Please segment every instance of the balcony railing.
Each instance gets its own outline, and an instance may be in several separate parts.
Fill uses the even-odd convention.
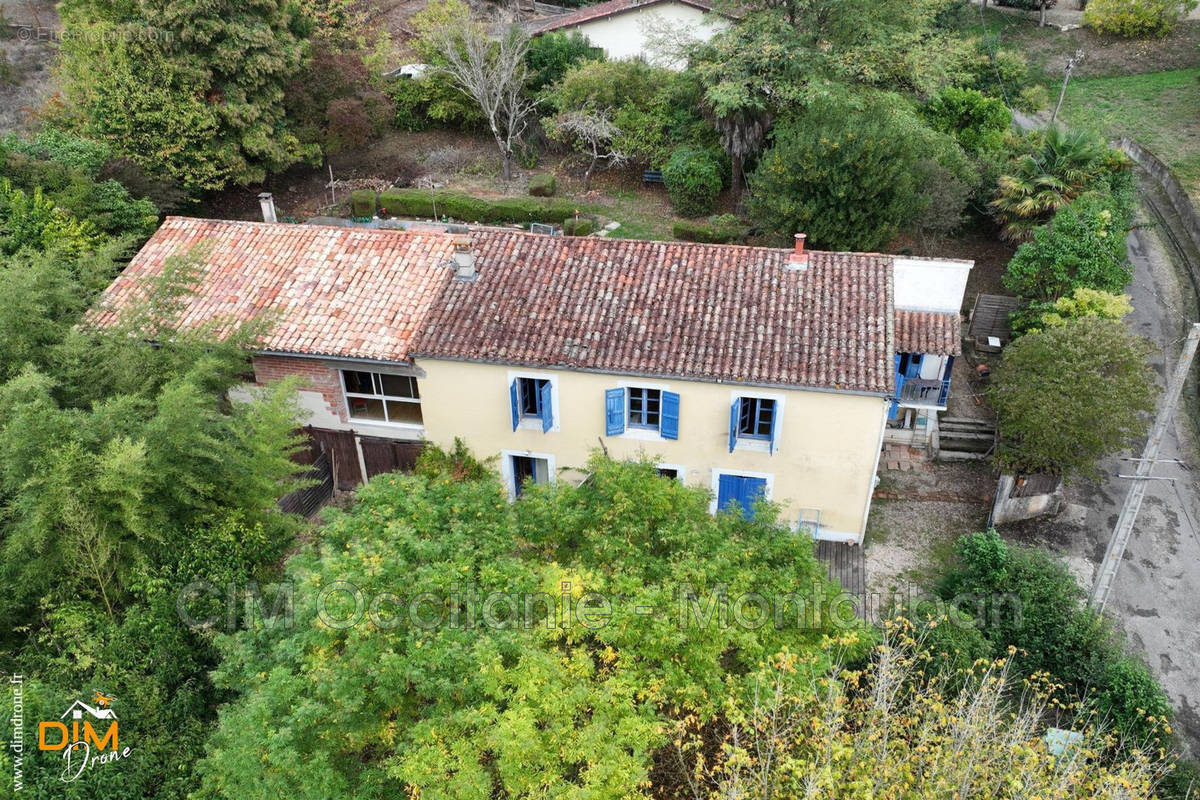
[[[899,385],[898,397],[901,404],[909,406],[923,406],[943,408],[946,406],[950,384],[950,380],[906,378],[898,376],[897,381]]]

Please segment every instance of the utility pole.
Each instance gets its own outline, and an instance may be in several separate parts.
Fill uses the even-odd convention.
[[[1158,458],[1159,449],[1187,378],[1193,358],[1200,343],[1200,323],[1194,323],[1189,332],[1163,399],[1134,475],[1130,476],[1133,481],[1121,510],[1089,599],[1089,606],[1099,612],[1104,609],[1139,511],[1147,485],[1153,478],[1150,474]]]
[[[1066,64],[1064,78],[1059,97],[1048,123],[1048,128],[1053,126],[1058,113],[1064,100],[1067,87],[1070,78],[1075,67],[1084,59],[1085,51],[1081,49],[1075,52],[1074,56],[1068,58]],[[1044,3],[1043,5],[1043,15],[1044,13]]]

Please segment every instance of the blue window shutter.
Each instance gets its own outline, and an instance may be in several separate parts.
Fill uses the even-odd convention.
[[[510,391],[511,413],[512,426],[514,433],[517,429],[520,421],[520,413],[518,393],[518,380],[514,379],[510,385]]]
[[[777,427],[779,410],[779,402],[773,402],[771,408],[770,436],[769,441],[769,454],[774,454],[775,436]]]
[[[738,476],[732,475],[722,474],[718,476],[718,510],[727,509],[731,502],[735,503],[740,502],[739,494],[740,490],[740,480]]]
[[[737,436],[737,430],[740,413],[740,408],[741,398],[736,398],[731,406],[729,430],[729,453],[734,452]]]
[[[766,480],[762,478],[744,477],[740,479],[742,483],[741,500],[746,519],[753,519],[755,515],[754,510],[754,504],[765,495],[766,484]]]
[[[605,390],[606,436],[616,436],[622,434],[625,429],[625,416],[626,390],[622,388]]]
[[[680,397],[677,393],[663,391],[661,397],[661,414],[660,433],[664,439],[678,440]]]
[[[548,380],[539,388],[539,394],[541,407],[542,427],[543,433],[549,431],[553,425],[553,407],[552,403],[553,393],[553,384]]]

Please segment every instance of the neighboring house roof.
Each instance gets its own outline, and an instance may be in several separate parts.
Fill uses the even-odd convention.
[[[114,322],[118,310],[142,294],[146,279],[161,272],[167,259],[204,243],[203,271],[193,294],[182,301],[182,325],[225,323],[219,330],[267,313],[273,324],[261,343],[264,351],[402,362],[416,356],[693,379],[889,393],[893,384],[892,257],[884,255],[810,251],[806,270],[786,269],[791,251],[770,248],[581,237],[558,237],[492,229],[471,231],[477,276],[473,281],[456,281],[451,265],[456,236],[438,232],[361,229],[169,217],[102,297],[92,319],[101,324]],[[950,315],[905,316],[903,342],[946,342]]]
[[[895,352],[900,353],[922,353],[936,355],[961,355],[960,315],[955,313],[896,310],[895,315]]]
[[[453,256],[453,237],[442,233],[388,231],[168,217],[102,297],[95,321],[101,325],[115,320],[115,310],[139,295],[143,278],[162,271],[165,260],[203,243],[209,248],[204,260],[205,271],[194,295],[185,300],[180,324],[186,326],[222,321],[237,325],[269,310],[273,324],[263,343],[264,348],[280,352],[331,355],[380,360],[407,360],[412,337],[447,278],[448,270],[437,266]]]
[[[531,24],[530,31],[533,35],[575,26],[600,19],[665,3],[676,3],[693,7],[706,12],[712,10],[712,4],[706,0],[610,0],[598,4],[578,9],[569,13],[535,21]]]

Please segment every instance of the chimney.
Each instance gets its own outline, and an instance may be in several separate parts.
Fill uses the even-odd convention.
[[[455,270],[455,279],[462,281],[473,281],[476,277],[476,271],[475,267],[476,257],[472,250],[473,241],[470,237],[458,236],[453,239],[454,246],[453,263]]]
[[[277,216],[272,193],[268,192],[263,192],[258,195],[264,222],[273,223],[277,222]]]
[[[805,250],[806,233],[797,233],[795,236],[795,243],[794,250],[789,254],[788,259],[787,268],[791,270],[806,270],[809,259],[809,255]]]

